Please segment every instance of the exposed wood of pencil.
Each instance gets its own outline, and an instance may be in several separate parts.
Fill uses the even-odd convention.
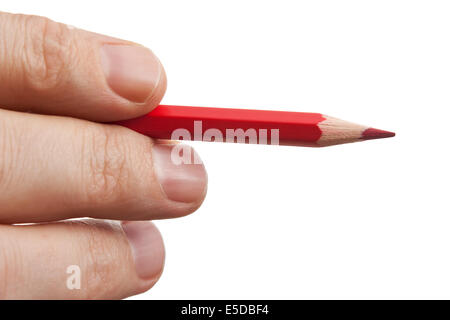
[[[151,137],[161,139],[174,139],[173,133],[179,128],[189,133],[188,140],[221,141],[216,137],[222,134],[224,142],[228,134],[240,129],[240,132],[260,134],[256,141],[247,137],[243,140],[233,139],[232,142],[264,143],[264,134],[268,144],[274,144],[274,139],[282,145],[309,146],[316,147],[333,145],[354,142],[365,140],[392,137],[395,133],[353,123],[317,113],[309,113],[259,110],[197,107],[160,105],[148,114],[138,118],[122,121],[116,123]],[[210,132],[215,133],[213,138],[204,138],[211,136]]]

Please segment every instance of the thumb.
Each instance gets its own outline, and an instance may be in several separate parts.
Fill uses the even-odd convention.
[[[58,23],[43,17],[0,13],[0,106],[12,110],[78,117],[96,121],[113,121],[136,117],[150,111],[157,106],[164,94],[166,86],[166,78],[164,70],[158,58],[148,49],[134,43],[89,32]]]

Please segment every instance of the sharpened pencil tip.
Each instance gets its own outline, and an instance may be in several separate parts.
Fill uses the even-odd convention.
[[[396,133],[373,128],[372,128],[367,128],[362,134],[362,138],[363,140],[376,139],[392,137],[394,137]]]

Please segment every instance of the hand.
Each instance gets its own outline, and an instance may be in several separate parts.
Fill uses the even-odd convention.
[[[195,211],[200,205],[206,193],[207,177],[203,164],[175,165],[170,159],[172,144],[155,141],[123,127],[97,123],[133,118],[147,113],[159,104],[166,89],[166,75],[160,62],[151,51],[137,44],[81,30],[40,17],[0,13],[0,140],[0,298],[15,299],[53,299],[92,298],[109,299],[122,298],[148,290],[159,279],[164,263],[164,248],[160,234],[152,223],[144,220],[179,217]],[[59,221],[79,217],[90,217],[95,219]],[[96,219],[125,220],[130,222],[120,223]]]

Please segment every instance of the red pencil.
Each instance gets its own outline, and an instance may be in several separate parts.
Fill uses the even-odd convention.
[[[162,139],[231,142],[304,146],[314,146],[318,147],[380,138],[393,137],[395,133],[356,124],[317,113],[309,113],[276,111],[199,107],[160,105],[148,114],[138,118],[116,122],[115,123],[129,128],[145,135],[155,138]]]

